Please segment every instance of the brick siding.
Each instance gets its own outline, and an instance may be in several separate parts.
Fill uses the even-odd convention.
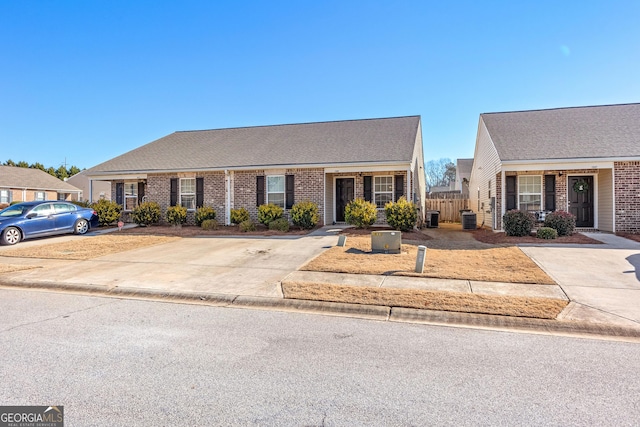
[[[615,212],[615,225],[616,231],[634,233],[640,233],[640,161],[630,161],[628,162],[614,162],[614,169]]]

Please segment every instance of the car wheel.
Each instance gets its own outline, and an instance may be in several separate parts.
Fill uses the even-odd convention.
[[[86,233],[89,229],[89,225],[87,221],[83,219],[77,221],[74,227],[74,233],[77,234],[82,235]]]
[[[7,227],[2,234],[1,240],[2,244],[9,245],[13,245],[19,242],[22,238],[20,230],[14,227]]]

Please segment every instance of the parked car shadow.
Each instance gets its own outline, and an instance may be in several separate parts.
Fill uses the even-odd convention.
[[[635,274],[638,281],[640,282],[640,254],[635,254],[627,257],[626,259],[635,269]],[[628,273],[634,272],[632,271],[628,271]]]

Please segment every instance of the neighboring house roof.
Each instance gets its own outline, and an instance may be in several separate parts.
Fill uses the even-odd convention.
[[[13,166],[0,166],[0,187],[4,188],[21,189],[44,190],[71,193],[77,193],[82,191],[72,185],[57,178],[43,171],[38,169],[17,167]]]
[[[565,108],[543,110],[480,114],[482,118],[502,161],[591,158],[617,158],[640,157],[640,104],[614,105]]]
[[[459,177],[464,178],[464,177],[469,178],[469,177],[471,173],[474,159],[472,158],[470,159],[457,159],[456,171]]]
[[[104,173],[133,172],[171,171],[243,167],[266,167],[282,165],[299,165],[392,162],[412,162],[421,116],[402,117],[251,127],[211,130],[175,132],[87,170],[89,175]]]

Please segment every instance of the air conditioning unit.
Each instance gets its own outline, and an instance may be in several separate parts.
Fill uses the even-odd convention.
[[[397,254],[401,253],[401,231],[389,231],[385,230],[383,231],[373,231],[371,234],[371,244],[372,252],[377,253]]]
[[[477,218],[476,213],[470,212],[464,212],[462,215],[462,229],[465,230],[475,230],[477,227]]]

